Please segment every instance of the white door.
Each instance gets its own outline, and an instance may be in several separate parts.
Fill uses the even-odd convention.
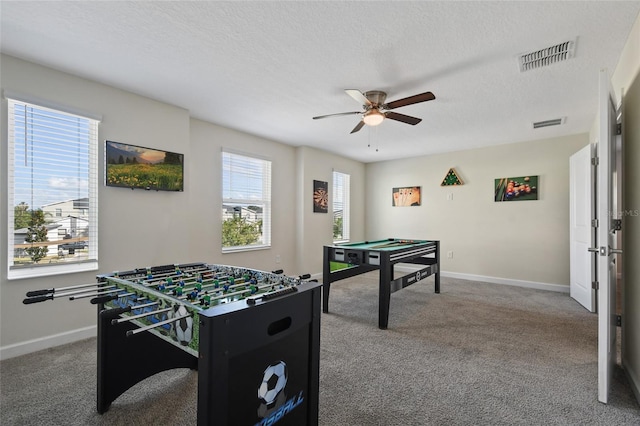
[[[598,298],[598,400],[604,403],[608,402],[613,370],[617,359],[616,348],[616,275],[615,260],[616,254],[612,252],[615,242],[612,220],[615,216],[613,200],[614,193],[613,186],[615,182],[613,175],[616,169],[616,153],[615,146],[616,114],[615,99],[611,90],[608,74],[604,69],[600,72],[599,89],[599,120],[600,126],[598,142],[597,207],[598,226],[597,233],[597,244],[599,251],[597,257],[597,278],[599,285]]]
[[[590,312],[595,312],[596,308],[595,290],[592,284],[595,279],[595,259],[596,253],[588,250],[595,246],[595,235],[592,221],[595,217],[595,175],[592,163],[595,147],[590,144],[570,157],[570,296],[583,306]]]

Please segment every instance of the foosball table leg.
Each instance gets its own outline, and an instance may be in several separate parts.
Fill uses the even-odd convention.
[[[197,369],[198,363],[197,357],[192,355],[148,332],[139,333],[134,336],[127,337],[127,331],[137,329],[136,325],[130,322],[112,324],[112,320],[119,317],[118,309],[106,309],[99,305],[98,312],[97,364],[97,410],[101,415],[108,410],[112,402],[132,386],[149,377],[160,372],[176,368],[184,368]]]

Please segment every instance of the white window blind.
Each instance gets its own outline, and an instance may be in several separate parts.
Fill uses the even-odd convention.
[[[350,240],[350,226],[349,222],[350,212],[350,175],[335,171],[333,173],[333,236],[334,242],[343,242]]]
[[[270,247],[271,238],[271,161],[228,151],[222,151],[222,194],[223,198],[222,215],[222,248],[223,252]]]
[[[97,198],[98,120],[8,98],[8,251],[9,279],[40,276],[97,269],[98,251],[98,202]]]

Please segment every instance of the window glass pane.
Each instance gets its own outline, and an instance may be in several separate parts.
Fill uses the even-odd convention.
[[[333,203],[333,241],[348,241],[350,237],[349,234],[349,201],[350,179],[350,175],[334,171],[333,174],[333,195],[332,199]]]
[[[9,270],[33,269],[44,265],[48,267],[97,260],[97,120],[90,119],[10,99],[8,103],[9,180],[8,184],[9,200]]]
[[[228,251],[266,247],[270,246],[271,180],[271,161],[224,151],[222,155],[222,192],[223,196],[222,219],[222,245],[223,251]]]

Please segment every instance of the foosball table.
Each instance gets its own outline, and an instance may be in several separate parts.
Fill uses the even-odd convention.
[[[98,275],[95,283],[29,292],[23,303],[28,304],[64,297],[72,299],[88,299],[98,307],[97,358],[97,411],[102,414],[108,410],[112,402],[134,385],[157,373],[176,368],[198,369],[197,425],[270,425],[276,423],[286,425],[318,425],[320,316],[321,285],[305,276],[289,277],[279,271],[267,272],[234,266],[191,263],[140,268],[128,271]]]

